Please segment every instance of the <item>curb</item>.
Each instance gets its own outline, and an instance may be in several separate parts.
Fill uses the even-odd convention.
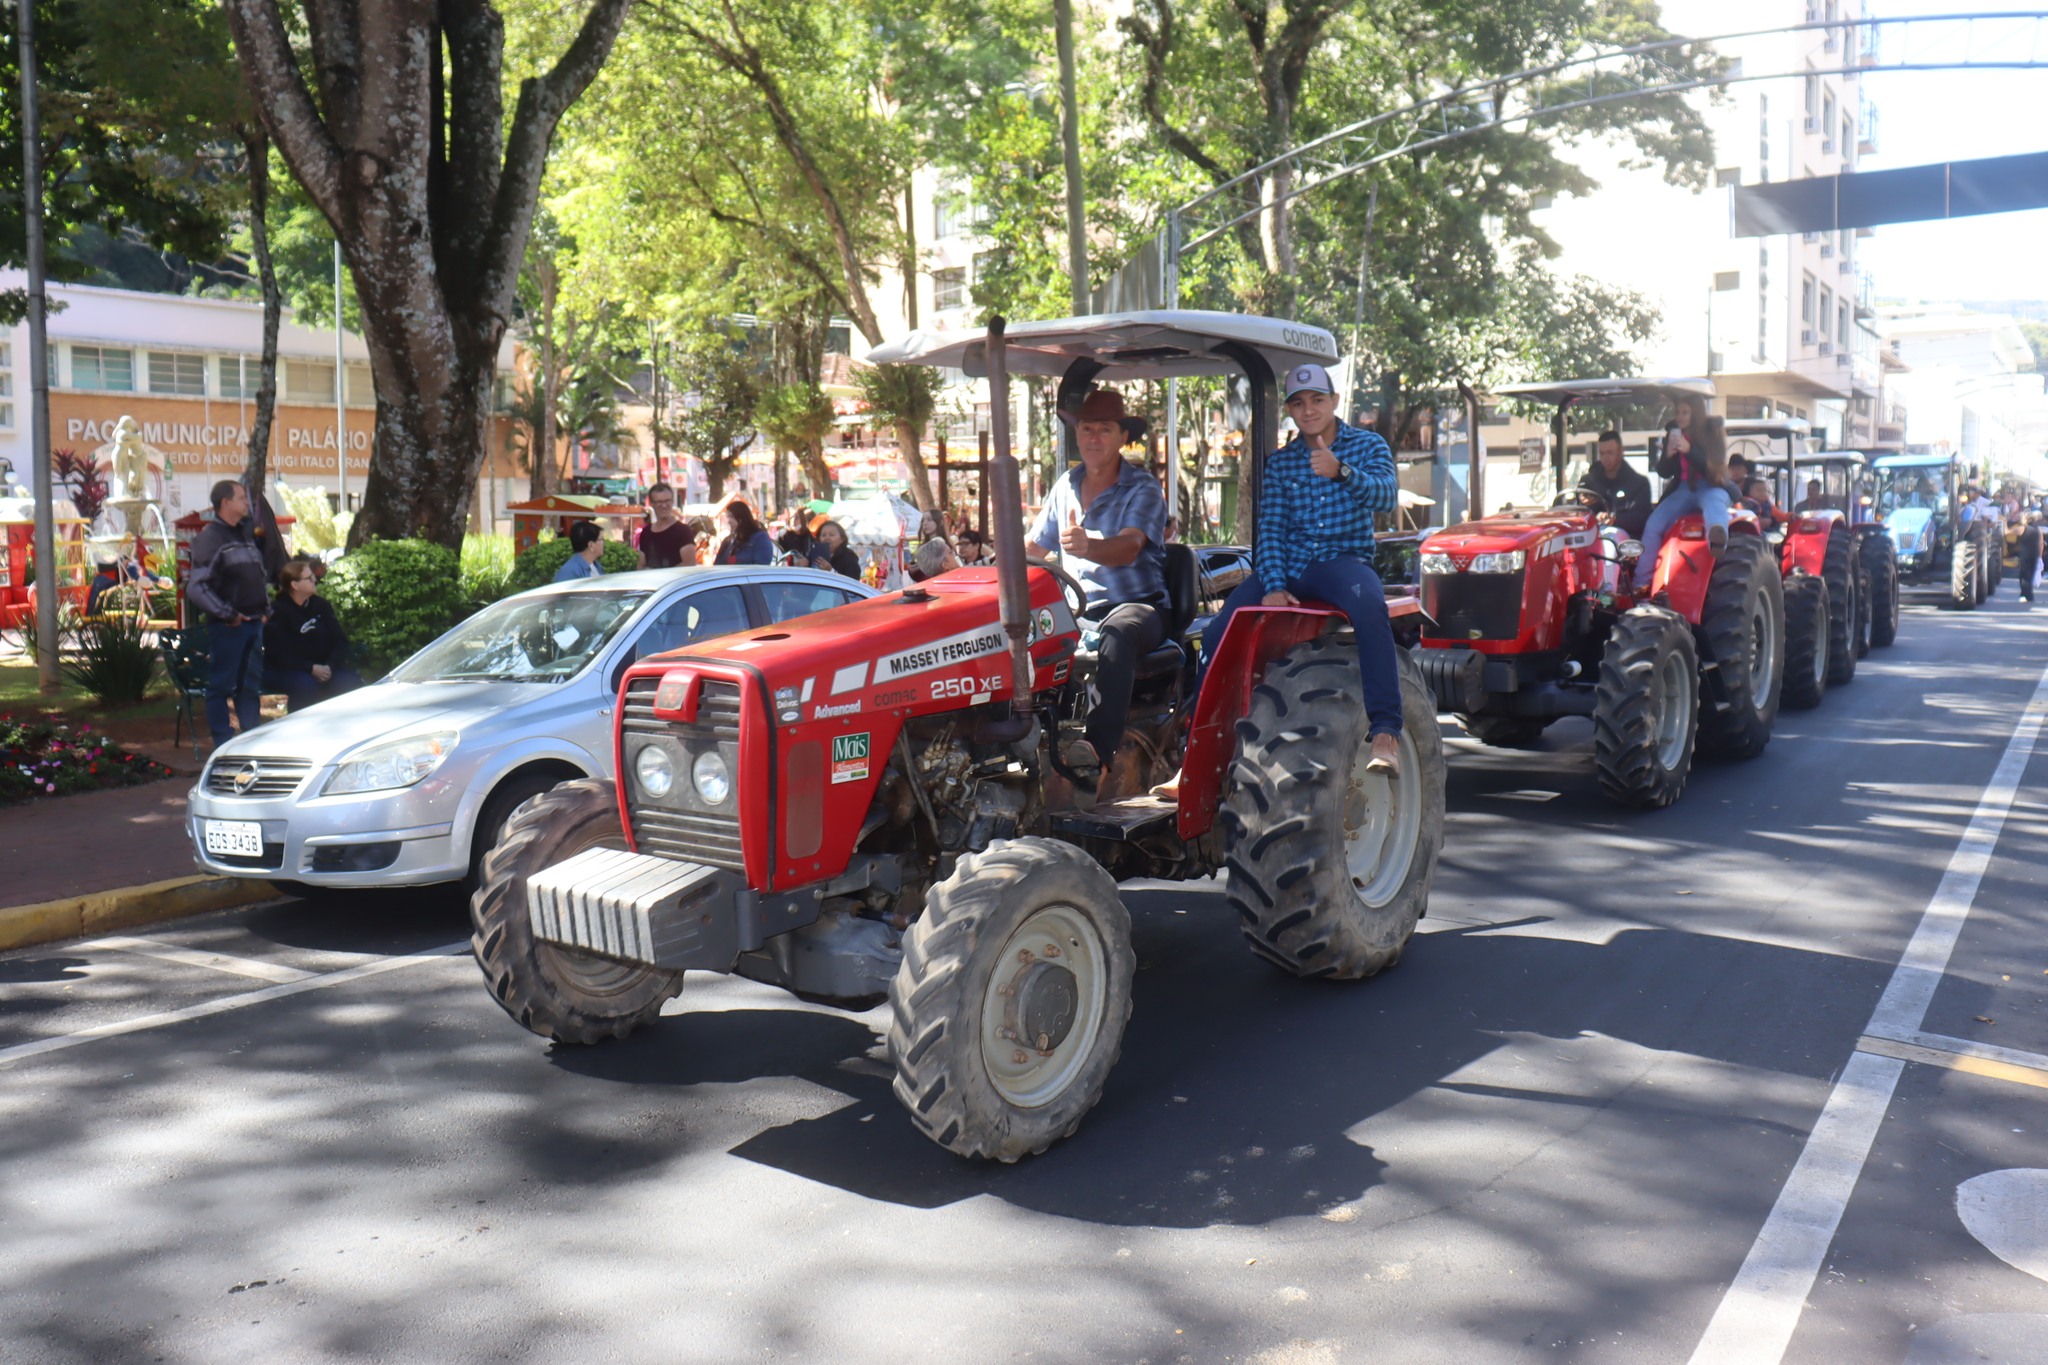
[[[204,876],[190,876],[32,905],[0,908],[0,951],[101,934],[106,931],[154,923],[254,903],[281,895],[270,882],[256,879]]]

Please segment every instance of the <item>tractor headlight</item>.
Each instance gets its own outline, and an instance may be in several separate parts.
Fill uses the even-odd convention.
[[[1450,555],[1439,553],[1423,553],[1420,557],[1421,572],[1425,574],[1449,574],[1456,571]]]
[[[1520,572],[1526,563],[1526,552],[1522,550],[1480,554],[1473,557],[1469,572],[1495,574]]]
[[[714,750],[700,754],[692,765],[692,780],[698,795],[705,803],[715,806],[723,803],[731,793],[731,780],[728,768],[721,754]]]
[[[634,770],[641,791],[650,798],[659,800],[668,796],[674,785],[674,769],[666,750],[660,744],[649,744],[640,749],[635,759]]]

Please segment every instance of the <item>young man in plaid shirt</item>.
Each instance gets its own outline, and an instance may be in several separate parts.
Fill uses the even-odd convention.
[[[1374,550],[1373,513],[1397,507],[1397,473],[1390,448],[1380,435],[1339,421],[1334,387],[1324,366],[1303,363],[1286,375],[1286,407],[1300,434],[1265,461],[1259,486],[1253,573],[1233,591],[1202,634],[1203,670],[1216,655],[1230,617],[1244,605],[1293,606],[1306,599],[1342,609],[1355,631],[1371,745],[1368,771],[1398,774],[1402,708],[1397,657],[1382,585],[1372,565]],[[1177,780],[1155,790],[1164,798],[1177,796]]]

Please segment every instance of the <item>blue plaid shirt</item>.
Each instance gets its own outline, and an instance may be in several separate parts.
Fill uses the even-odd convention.
[[[1164,580],[1165,503],[1160,484],[1147,470],[1125,461],[1117,481],[1080,514],[1081,526],[1095,536],[1108,538],[1134,527],[1143,530],[1147,541],[1134,562],[1126,566],[1107,566],[1080,557],[1063,555],[1061,564],[1086,587],[1090,604],[1149,603],[1163,607],[1167,601]],[[1059,533],[1068,523],[1069,513],[1081,510],[1080,490],[1086,467],[1078,464],[1053,482],[1040,515],[1028,540],[1048,552],[1059,548]]]
[[[1306,441],[1299,436],[1275,452],[1265,463],[1259,487],[1254,568],[1267,593],[1284,591],[1310,564],[1348,553],[1371,563],[1374,547],[1373,513],[1397,508],[1398,478],[1390,447],[1379,434],[1338,421],[1331,451],[1343,467],[1337,480],[1314,474]]]

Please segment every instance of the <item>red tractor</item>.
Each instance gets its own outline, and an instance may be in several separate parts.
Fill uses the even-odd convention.
[[[1631,583],[1641,546],[1604,521],[1598,499],[1567,493],[1548,510],[1511,510],[1436,532],[1421,547],[1421,599],[1425,616],[1418,654],[1440,705],[1482,742],[1510,747],[1530,742],[1557,717],[1588,716],[1594,724],[1594,761],[1603,793],[1625,806],[1666,807],[1682,794],[1697,751],[1734,758],[1752,757],[1768,744],[1781,698],[1785,605],[1775,560],[1752,514],[1733,514],[1727,547],[1715,557],[1698,514],[1680,520],[1662,546],[1649,592],[1636,594]],[[1712,385],[1701,380],[1606,379],[1506,387],[1501,394],[1555,403],[1552,486],[1566,490],[1567,421],[1573,406],[1629,407],[1685,396],[1704,402]]]
[[[1801,709],[1818,705],[1829,688],[1853,681],[1858,660],[1874,645],[1889,645],[1896,636],[1899,606],[1896,554],[1889,534],[1873,514],[1867,460],[1860,452],[1815,450],[1806,421],[1795,419],[1732,419],[1726,426],[1730,455],[1748,458],[1754,476],[1768,480],[1778,513],[1764,529],[1776,546],[1785,587],[1787,652],[1784,703]]]
[[[1196,564],[1186,546],[1166,546],[1173,619],[1168,642],[1142,663],[1123,749],[1091,801],[1064,776],[1060,746],[1082,734],[1094,666],[1079,585],[1059,571],[1027,564],[1007,404],[1010,373],[1059,376],[1059,410],[1074,413],[1094,383],[1236,374],[1250,383],[1252,451],[1275,447],[1275,372],[1336,355],[1328,332],[1282,321],[1217,313],[1141,312],[910,337],[876,352],[876,360],[953,367],[990,381],[996,568],[960,569],[891,595],[641,660],[625,673],[617,704],[617,782],[565,783],[514,813],[473,897],[476,954],[494,996],[521,1025],[564,1044],[619,1037],[654,1021],[691,969],[738,973],[808,998],[861,1008],[887,998],[896,1093],[924,1134],[958,1154],[1013,1162],[1071,1134],[1102,1092],[1131,1009],[1135,959],[1119,879],[1225,877],[1241,928],[1255,953],[1298,977],[1367,978],[1397,961],[1426,905],[1441,840],[1443,763],[1434,699],[1411,655],[1403,653],[1404,734],[1398,776],[1367,771],[1367,726],[1349,626],[1338,612],[1314,605],[1240,612],[1195,694]],[[1181,769],[1178,803],[1111,792],[1143,792]]]

